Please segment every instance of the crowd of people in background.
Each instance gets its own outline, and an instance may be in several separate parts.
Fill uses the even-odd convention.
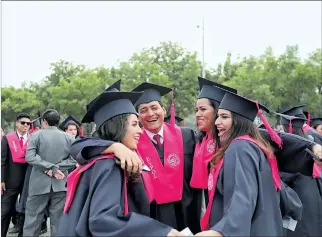
[[[62,123],[58,110],[49,109],[33,120],[26,112],[18,114],[15,122],[17,130],[6,134],[1,128],[1,237],[5,237],[8,232],[20,236],[38,236],[47,232],[47,218],[50,218],[50,233],[54,236],[181,236],[192,234],[199,236],[319,236],[322,232],[322,118],[308,118],[304,105],[296,105],[278,114],[282,131],[277,131],[270,126],[263,113],[271,113],[268,108],[254,100],[240,96],[237,90],[199,77],[199,94],[195,104],[197,132],[181,124],[185,121],[175,115],[175,104],[171,104],[169,117],[161,98],[171,92],[171,88],[145,82],[128,92],[120,92],[121,80],[115,83],[86,105],[86,113],[81,121],[70,114]],[[96,131],[91,137],[83,137],[82,123],[95,123]],[[253,121],[260,117],[261,124],[258,128]],[[14,225],[10,230],[10,221]]]

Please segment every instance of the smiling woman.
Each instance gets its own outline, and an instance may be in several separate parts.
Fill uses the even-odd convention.
[[[212,160],[210,173],[208,181],[209,201],[205,214],[202,219],[201,224],[202,228],[205,232],[198,235],[219,236],[233,236],[237,235],[254,236],[260,235],[275,236],[283,235],[282,220],[279,204],[278,196],[276,190],[281,190],[281,181],[278,173],[277,164],[271,146],[262,138],[257,127],[253,122],[257,114],[261,112],[258,103],[230,92],[226,92],[218,108],[218,116],[215,122],[213,133],[217,147],[215,155]]]
[[[157,221],[149,217],[150,208],[150,203],[153,198],[153,188],[150,184],[149,175],[145,173],[133,175],[123,171],[119,165],[114,161],[115,154],[109,154],[95,157],[91,157],[68,176],[66,201],[63,215],[57,236],[128,236],[132,235],[149,236],[166,236],[171,232],[172,228]],[[82,122],[95,122],[97,126],[97,135],[100,139],[120,142],[128,148],[135,151],[142,131],[139,125],[138,116],[133,105],[134,102],[140,97],[142,93],[118,92],[114,91],[112,92],[105,92],[95,99],[91,106],[83,118]],[[147,231],[146,226],[152,227]],[[82,216],[81,213],[88,213]]]

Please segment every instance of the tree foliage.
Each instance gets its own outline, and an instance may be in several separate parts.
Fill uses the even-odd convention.
[[[40,83],[23,84],[20,88],[8,87],[2,88],[1,98],[2,102],[1,110],[2,114],[1,121],[5,127],[11,127],[10,122],[14,121],[16,114],[23,111],[35,116],[38,112],[50,108],[55,108],[61,113],[63,118],[70,114],[80,118],[84,115],[86,104],[98,95],[108,86],[122,78],[121,91],[130,91],[144,81],[175,88],[175,99],[177,115],[188,118],[193,122],[193,116],[196,97],[198,93],[197,77],[201,74],[201,64],[197,59],[196,52],[189,52],[179,44],[170,42],[163,42],[156,46],[143,50],[139,53],[134,53],[128,61],[120,62],[118,66],[109,68],[99,67],[93,69],[61,60],[50,65],[51,73]],[[322,115],[322,50],[318,49],[311,53],[305,61],[299,58],[299,46],[288,46],[283,54],[275,57],[272,47],[268,47],[262,55],[239,58],[233,63],[232,53],[228,53],[225,62],[212,69],[206,70],[206,78],[236,88],[239,94],[259,101],[274,111],[280,111],[299,104],[307,104],[306,108],[315,116]],[[171,92],[163,101],[168,110],[171,101]]]

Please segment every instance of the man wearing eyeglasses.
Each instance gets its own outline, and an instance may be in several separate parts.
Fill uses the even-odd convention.
[[[15,206],[18,196],[22,191],[27,165],[25,155],[28,143],[29,134],[28,134],[31,124],[30,116],[25,113],[20,113],[16,118],[16,131],[9,133],[2,138],[1,143],[1,237],[5,237],[7,233],[10,224],[10,220],[12,216],[15,212]]]

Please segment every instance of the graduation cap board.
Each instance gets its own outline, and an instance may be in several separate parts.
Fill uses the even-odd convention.
[[[141,104],[153,102],[151,101],[161,101],[161,97],[167,94],[172,91],[172,89],[167,87],[161,86],[155,84],[147,83],[149,82],[144,82],[132,90],[132,92],[143,92],[142,96],[136,101],[135,106],[136,107]]]
[[[97,98],[84,116],[82,120],[83,123],[88,123],[95,122],[98,130],[102,124],[108,120],[116,116],[124,114],[137,114],[137,113],[133,105],[142,95],[142,92],[127,92],[107,91],[109,92],[104,92],[100,95]]]
[[[283,125],[287,125],[289,126],[288,131],[289,133],[293,133],[293,127],[296,128],[302,128],[304,124],[307,120],[303,118],[298,117],[290,116],[283,114],[279,113],[275,113],[280,116],[280,124]]]
[[[267,112],[267,114],[271,112],[264,106],[255,101],[249,99],[227,91],[224,96],[219,106],[219,109],[224,109],[235,113],[253,122],[258,114],[262,122],[270,136],[273,141],[281,147],[282,143],[281,139],[276,132],[269,124],[262,111],[263,110]]]
[[[322,118],[312,118],[311,121],[311,126],[315,126],[322,125]]]
[[[175,116],[175,121],[176,125],[179,125],[184,119],[181,118],[177,116]],[[163,120],[165,121],[163,122],[170,123],[170,115],[168,116]]]
[[[281,125],[289,125],[291,123],[293,127],[300,128],[302,128],[304,124],[306,121],[306,119],[298,117],[285,115],[286,114],[277,113],[276,114],[280,116],[280,121]]]
[[[69,115],[59,126],[60,129],[64,131],[65,131],[67,123],[71,122],[78,126],[79,127],[81,126],[81,122],[75,117],[73,115]]]
[[[258,113],[258,108],[255,101],[253,101],[245,97],[240,96],[234,93],[226,92],[219,106],[219,109],[225,109],[238,114],[249,120],[254,121]],[[268,113],[270,113],[270,111],[264,106],[260,104],[258,104],[260,109],[264,110]]]
[[[119,80],[117,81],[113,84],[104,90],[104,92],[109,91],[120,91],[121,84],[121,80]],[[86,110],[88,110],[90,106],[91,107],[92,106],[94,102],[98,97],[98,96],[95,98],[90,102],[86,105]]]
[[[41,128],[42,124],[42,120],[41,117],[39,117],[31,121],[33,125],[34,128],[37,127]]]
[[[227,91],[237,94],[237,90],[217,83],[206,79],[201,77],[198,77],[199,87],[200,92],[198,98],[199,99],[203,98],[207,98],[215,101],[219,103],[220,103],[222,99],[226,92]]]
[[[283,112],[280,113],[286,115],[291,116],[298,117],[306,119],[306,117],[304,113],[303,112],[303,107],[307,106],[305,105],[298,105],[300,106],[296,106],[289,109]]]

